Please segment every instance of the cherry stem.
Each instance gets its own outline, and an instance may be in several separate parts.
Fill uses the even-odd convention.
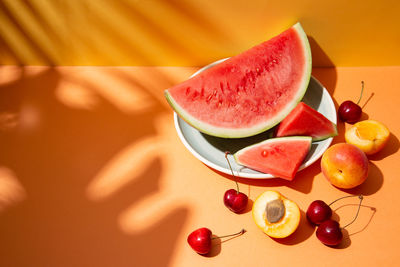
[[[225,152],[225,157],[227,161],[233,177],[236,178],[234,174],[234,173],[228,158],[228,154],[230,154],[230,152],[228,151]],[[239,190],[239,186],[237,181],[236,180],[235,178],[235,181],[237,189],[237,191],[238,195],[240,191]]]
[[[211,239],[222,238],[233,236],[236,236],[244,234],[246,231],[247,230],[243,229],[242,230],[236,233],[228,235],[220,236],[216,236],[211,238]]]
[[[360,202],[359,203],[357,212],[353,220],[349,223],[343,227],[341,228],[343,229],[350,225],[357,219],[361,206],[362,200],[363,200],[363,196],[361,195],[359,195]]]
[[[364,88],[364,81],[361,81],[361,85],[362,85],[360,96],[357,102],[357,106],[358,105],[362,97]]]
[[[345,196],[337,199],[335,200],[331,203],[328,205],[330,206],[336,202],[343,199],[353,197],[358,197],[362,199],[362,195],[354,196],[356,195],[348,195],[350,196]]]

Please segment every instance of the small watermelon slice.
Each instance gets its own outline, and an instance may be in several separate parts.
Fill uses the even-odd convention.
[[[204,133],[218,137],[237,138],[252,136],[267,130],[278,124],[297,104],[305,94],[311,76],[311,53],[307,36],[298,22],[292,27],[275,37],[225,61],[216,65],[185,81],[166,90],[165,97],[171,106],[179,116],[189,124]]]
[[[235,161],[239,164],[258,171],[271,174],[275,176],[289,180],[293,180],[298,170],[311,148],[312,138],[308,136],[294,136],[290,137],[284,137],[268,139],[260,143],[249,146],[240,150],[234,154]]]
[[[336,136],[338,134],[336,124],[335,124],[329,120],[323,115],[303,102],[300,102],[279,125],[276,131],[276,137],[291,136],[311,136],[314,141],[318,141],[326,139],[330,137]]]

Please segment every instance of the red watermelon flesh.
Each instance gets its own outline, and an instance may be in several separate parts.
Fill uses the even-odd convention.
[[[311,76],[311,54],[307,37],[299,23],[275,37],[223,62],[218,64],[183,82],[165,91],[166,99],[178,115],[188,123],[202,132],[219,137],[236,138],[251,136],[262,132],[271,128],[280,122],[297,104],[302,98],[306,91]]]
[[[244,148],[233,155],[238,164],[239,164],[258,171],[271,174],[277,177],[283,178],[287,180],[293,180],[298,170],[311,148],[312,138],[307,136],[295,136],[289,137],[272,138],[257,144]]]
[[[326,139],[337,135],[337,129],[336,125],[320,113],[303,102],[300,102],[279,125],[276,131],[276,137],[291,136],[311,136],[313,139],[313,141],[318,141]]]

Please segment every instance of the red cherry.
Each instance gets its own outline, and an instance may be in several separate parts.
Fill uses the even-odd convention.
[[[342,121],[349,123],[353,123],[357,122],[361,118],[362,112],[362,111],[361,107],[353,102],[348,100],[348,101],[343,102],[339,107],[338,111],[339,117]]]
[[[226,207],[230,209],[232,211],[236,213],[239,213],[245,210],[246,206],[247,208],[248,199],[247,195],[234,189],[230,189],[225,192],[223,200]]]
[[[334,246],[338,245],[342,241],[343,237],[342,231],[338,222],[330,219],[323,222],[319,225],[317,230],[316,233],[317,238],[324,244],[330,246]]]
[[[332,214],[332,210],[329,205],[327,205],[324,201],[320,200],[314,200],[309,206],[306,213],[307,218],[309,222],[313,224],[318,225],[327,220],[331,218]]]
[[[211,241],[212,233],[210,229],[202,227],[194,231],[188,236],[187,241],[194,251],[195,251],[200,254],[207,254],[211,249]]]
[[[198,229],[194,231],[188,236],[187,241],[191,248],[198,253],[203,255],[208,253],[211,249],[212,244],[211,243],[212,239],[217,238],[221,238],[240,235],[244,233],[246,229],[243,229],[240,231],[234,234],[227,235],[218,237],[212,237],[212,233],[210,229],[204,227]]]
[[[239,186],[236,180],[235,181],[237,189],[230,189],[225,192],[223,199],[225,206],[235,213],[239,213],[245,210],[247,206],[248,200],[248,196],[243,193],[239,191]],[[225,152],[225,157],[227,161],[233,177],[235,177],[231,166],[227,156],[231,152]]]
[[[339,106],[338,113],[340,119],[345,122],[349,123],[353,123],[357,122],[361,118],[362,112],[362,108],[358,105],[361,99],[364,87],[364,83],[362,80],[362,86],[361,93],[359,99],[357,103],[355,103],[349,100],[344,102]]]
[[[349,223],[348,224],[341,228],[338,222],[334,220],[330,219],[323,221],[318,227],[316,233],[317,238],[324,244],[330,246],[335,246],[340,244],[343,238],[343,236],[342,229],[343,229],[350,225],[357,219],[360,209],[363,198],[363,196],[359,194],[358,198],[360,199],[357,212],[353,220]],[[337,201],[345,198],[352,197],[354,196],[346,196],[341,198],[340,198],[332,202],[328,207]]]

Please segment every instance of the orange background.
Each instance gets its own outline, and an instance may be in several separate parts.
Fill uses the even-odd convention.
[[[331,186],[320,172],[319,161],[299,173],[293,183],[279,179],[261,180],[240,179],[240,188],[253,200],[265,190],[277,190],[298,203],[303,212],[299,229],[290,237],[281,241],[273,240],[260,231],[252,221],[250,206],[246,213],[238,215],[231,212],[223,205],[222,196],[227,189],[236,187],[230,177],[215,172],[196,159],[181,143],[174,129],[172,112],[163,98],[163,89],[186,78],[198,68],[184,67],[9,67],[0,68],[1,149],[0,158],[0,266],[205,266],[286,266],[290,265],[325,266],[399,266],[398,252],[400,217],[400,202],[396,193],[400,186],[399,173],[399,141],[400,127],[396,114],[400,103],[399,86],[395,81],[400,74],[400,67],[370,67],[314,68],[313,73],[328,89],[337,104],[345,100],[358,98],[361,80],[365,81],[363,118],[370,118],[384,122],[393,133],[385,149],[371,159],[370,174],[366,182],[354,190],[342,191]],[[321,199],[328,203],[349,193],[366,195],[358,220],[347,229],[351,239],[346,238],[341,247],[335,249],[324,246],[315,238],[314,229],[305,221],[304,212],[311,201]],[[187,235],[198,227],[209,227],[216,235],[223,235],[246,229],[244,235],[219,244],[215,243],[211,255],[204,257],[193,252],[186,242]],[[337,203],[334,209],[343,224],[352,220],[356,210],[357,199],[348,199]],[[333,141],[341,143],[346,125],[338,123],[339,135]]]
[[[397,50],[400,45],[399,23],[400,2],[396,0],[356,0],[352,1],[342,0],[328,1],[306,0],[286,0],[276,1],[254,0],[250,1],[230,0],[203,1],[199,0],[56,0],[50,1],[36,0],[0,0],[0,64],[57,65],[108,65],[203,66],[218,59],[232,56],[277,34],[300,20],[312,43],[314,58],[313,66],[369,66],[400,65],[400,55]],[[328,57],[319,56],[319,49],[323,49]]]
[[[155,1],[83,1],[0,0],[0,143],[0,266],[298,266],[399,266],[398,245],[400,241],[400,204],[397,191],[400,187],[399,146],[400,126],[397,116],[400,104],[400,87],[397,79],[400,75],[398,1],[337,1],[333,3],[310,0],[300,1],[209,1],[189,0]],[[226,190],[235,187],[232,177],[215,172],[196,159],[179,140],[173,125],[173,114],[163,95],[163,90],[187,78],[202,66],[220,58],[233,55],[272,36],[293,24],[297,19],[301,22],[310,39],[313,57],[313,74],[330,92],[337,107],[345,100],[357,101],[360,90],[360,81],[364,79],[363,117],[381,121],[392,133],[385,149],[378,154],[370,157],[370,173],[366,183],[352,190],[342,191],[330,185],[322,175],[318,161],[298,174],[293,182],[277,179],[261,180],[239,179],[241,189],[251,200],[246,212],[238,215],[231,212],[223,205],[222,197]],[[328,203],[341,196],[363,193],[365,198],[357,221],[346,229],[344,242],[337,248],[330,248],[321,244],[315,236],[315,230],[306,221],[304,213],[312,200],[321,199]],[[299,228],[293,235],[280,241],[269,238],[256,227],[250,213],[252,201],[265,190],[276,190],[298,203],[303,212]],[[208,227],[217,235],[224,235],[247,229],[245,234],[227,241],[215,240],[210,255],[201,256],[192,251],[186,241],[188,234],[199,227]],[[347,199],[335,204],[336,217],[343,225],[352,220],[356,210],[357,199]],[[334,138],[334,143],[343,142],[345,129],[350,125],[338,122],[339,136]],[[65,65],[111,65],[106,67]]]

